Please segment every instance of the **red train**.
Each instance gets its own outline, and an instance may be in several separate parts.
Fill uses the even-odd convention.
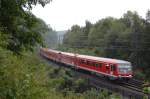
[[[45,57],[51,60],[65,64],[73,67],[74,68],[79,69],[83,69],[88,71],[93,72],[99,75],[102,75],[108,77],[112,79],[129,79],[133,76],[131,63],[127,61],[114,59],[108,58],[99,57],[84,55],[77,54],[65,52],[58,51],[45,48],[41,48],[40,50],[40,54]]]

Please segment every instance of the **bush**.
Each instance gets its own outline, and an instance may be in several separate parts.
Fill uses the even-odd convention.
[[[38,60],[38,58],[34,58],[33,54],[23,56],[16,56],[11,53],[11,52],[0,49],[0,70],[0,98],[3,99],[8,99],[6,98],[15,99],[41,99],[42,97],[46,97],[48,93],[47,92],[46,90],[48,90],[43,86],[46,85],[46,80],[47,76],[45,72],[46,70],[46,69],[43,63]]]
[[[145,79],[145,74],[141,72],[143,71],[135,71],[134,76],[136,79],[141,79],[141,80]]]

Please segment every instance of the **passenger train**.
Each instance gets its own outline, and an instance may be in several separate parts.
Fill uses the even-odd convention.
[[[119,79],[126,79],[128,80],[133,77],[132,67],[130,62],[122,60],[107,58],[93,56],[77,54],[73,53],[64,52],[50,49],[46,48],[41,48],[40,50],[40,54],[48,59],[61,63],[68,65],[76,69],[81,69],[89,71],[96,74],[104,76],[110,78],[114,80]]]

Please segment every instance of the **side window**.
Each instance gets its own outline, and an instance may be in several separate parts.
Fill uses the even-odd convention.
[[[90,62],[88,61],[85,63],[88,65],[90,65]]]
[[[84,64],[84,60],[80,60],[81,64]]]
[[[90,61],[89,60],[89,65],[92,66],[93,66],[92,62]]]
[[[111,69],[111,71],[115,71],[116,69],[115,65],[111,64],[110,63]]]
[[[116,67],[117,66],[113,65],[113,71],[116,71]]]
[[[93,66],[95,66],[95,63],[93,62],[90,64]]]
[[[99,65],[98,62],[97,64],[96,62],[95,65],[98,69]]]
[[[102,63],[99,63],[99,67],[102,68]]]
[[[90,66],[93,66],[93,63],[90,61],[86,61],[86,64]]]
[[[93,62],[90,64],[93,66],[95,66],[95,63]]]

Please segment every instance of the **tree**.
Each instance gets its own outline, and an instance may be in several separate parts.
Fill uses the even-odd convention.
[[[146,14],[146,21],[149,22],[150,22],[150,10],[148,10]]]
[[[42,40],[41,34],[37,32],[34,28],[38,25],[36,24],[40,24],[39,20],[29,11],[31,10],[33,5],[40,4],[44,7],[45,5],[46,4],[50,2],[50,0],[0,0],[0,27],[1,27],[0,31],[1,35],[7,35],[7,41],[6,39],[7,44],[6,48],[16,53],[20,53],[20,51],[27,50],[33,50],[33,47],[43,43]]]

